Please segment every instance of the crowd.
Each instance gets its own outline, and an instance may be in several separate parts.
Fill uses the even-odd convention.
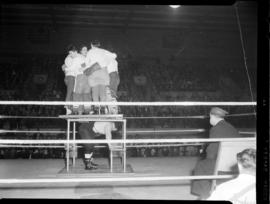
[[[12,64],[1,64],[0,75],[0,89],[3,90],[12,90],[20,88],[23,84],[27,76],[25,75],[23,70],[22,70],[20,65]]]
[[[24,147],[16,148],[17,147],[1,148],[0,151],[0,158],[3,159],[41,159],[39,158],[46,159],[54,159],[65,158],[65,148],[46,148],[42,145],[44,147],[34,148],[22,148]],[[130,157],[170,157],[193,156],[198,156],[199,152],[199,146],[180,146],[176,147],[131,147],[127,149],[127,156]],[[55,135],[33,134],[26,135],[20,135],[20,139],[65,139],[66,136],[62,134]],[[101,157],[106,157],[106,150],[103,148],[96,148],[94,153],[96,158]],[[10,134],[0,137],[3,139],[13,139],[18,138],[18,135]],[[78,153],[78,158],[82,158],[82,152],[80,147]]]
[[[146,82],[142,87],[150,87],[151,91],[153,95],[163,92],[174,91],[216,91],[221,88],[219,82],[219,81],[227,76],[232,79],[232,82],[236,82],[241,87],[246,81],[242,80],[244,73],[239,73],[231,72],[225,69],[219,69],[217,74],[215,69],[211,69],[204,66],[203,68],[193,66],[187,63],[179,63],[173,60],[162,61],[159,59],[143,59],[143,60],[130,57],[124,57],[118,54],[119,72],[121,80],[119,91],[125,91],[135,100],[139,100],[140,93],[135,93],[136,96],[133,95],[134,86],[138,86],[134,81],[135,76],[141,75],[146,77]],[[61,68],[64,56],[37,56],[33,59],[29,59],[30,62],[26,63],[27,56],[24,61],[20,60],[15,64],[12,65],[8,64],[1,64],[0,75],[1,79],[0,86],[2,90],[12,89],[10,90],[21,89],[27,80],[32,77],[30,73],[46,73],[51,75],[47,78],[55,80],[55,88],[61,92],[65,92],[65,86],[63,82],[63,73],[61,72]],[[26,69],[30,69],[28,73],[24,72]],[[25,87],[28,91],[30,87]],[[29,86],[33,86],[32,82]],[[38,96],[34,95],[35,99]]]
[[[234,72],[209,74],[212,70],[205,71],[205,66],[204,69],[193,67],[186,63],[180,65],[173,59],[163,61],[157,58],[145,59],[136,59],[131,55],[127,55],[115,50],[118,56],[119,71],[121,83],[119,85],[119,92],[118,101],[215,101],[238,100],[242,97],[238,93],[231,92],[229,96],[219,90],[220,83],[216,79],[224,76],[230,76],[236,82],[237,78]],[[0,100],[28,100],[51,101],[65,101],[66,88],[63,80],[64,76],[61,67],[65,56],[47,56],[23,57],[23,59],[15,60],[13,64],[1,64],[0,75]],[[120,113],[128,117],[163,116],[182,116],[203,115],[208,116],[208,107],[125,107],[120,107]],[[208,120],[194,119],[132,119],[128,120],[127,128],[195,128],[206,127]],[[64,107],[60,106],[0,106],[0,115],[35,116],[57,116],[65,113]],[[24,129],[52,127],[65,128],[65,122],[57,120],[15,119],[1,120],[2,127],[9,129]],[[41,87],[33,82],[33,75],[42,73],[48,75],[46,83]],[[180,96],[162,95],[169,92],[174,91],[182,92]],[[251,108],[240,107],[240,112],[252,112]],[[134,76],[143,76],[139,82],[135,80]],[[229,112],[237,112],[238,107],[234,107]],[[144,154],[151,154],[152,151],[146,149]],[[218,92],[221,94],[210,94],[213,92]],[[24,72],[27,68],[29,72]]]

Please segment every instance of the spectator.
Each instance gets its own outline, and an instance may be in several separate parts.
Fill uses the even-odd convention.
[[[256,149],[246,149],[237,154],[237,160],[239,172],[240,173],[237,178],[224,183],[218,186],[207,200],[227,200],[235,204],[256,204]]]

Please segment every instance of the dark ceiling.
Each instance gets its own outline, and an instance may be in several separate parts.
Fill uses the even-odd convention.
[[[235,8],[232,6],[183,6],[177,9],[173,9],[166,5],[81,5],[69,5],[61,4],[43,5],[35,4],[37,5],[24,4],[20,5],[12,4],[7,5],[1,5],[1,25],[32,25],[39,24],[50,26],[55,29],[62,26],[78,26],[83,27],[87,26],[100,27],[111,27],[123,29],[128,29],[132,28],[139,29],[177,29],[194,27],[208,29],[227,29],[231,27],[236,28],[237,20],[236,21]],[[256,27],[257,22],[256,17],[257,10],[255,2],[247,3],[239,3],[238,7],[239,11],[241,24]]]

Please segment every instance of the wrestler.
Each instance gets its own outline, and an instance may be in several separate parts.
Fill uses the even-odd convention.
[[[85,66],[85,57],[81,54],[78,53],[76,48],[74,46],[74,50],[72,53],[71,57],[66,60],[65,63],[65,70],[72,72],[73,76],[75,77],[73,89],[73,101],[83,101],[84,92],[85,93],[90,92],[86,83],[87,82],[82,80],[87,79],[82,76],[83,74],[84,73],[80,70]],[[83,106],[75,105],[73,105],[73,110],[72,110],[74,114],[79,114],[80,116],[83,112]],[[89,96],[87,99],[88,102],[89,98]]]
[[[77,67],[79,68],[77,72],[75,83],[74,94],[74,101],[82,101],[87,102],[92,101],[91,93],[91,89],[88,83],[88,79],[86,75],[83,72],[81,68],[85,67],[86,66],[85,62],[87,53],[87,47],[86,45],[82,45],[80,48],[80,54],[78,54],[78,56],[81,60],[81,67]],[[90,114],[91,114],[91,107],[92,106],[88,105],[81,106],[83,105],[79,106],[79,113]]]
[[[87,67],[84,71],[84,72],[88,77],[88,82],[91,89],[93,101],[106,101],[106,87],[109,86],[110,80],[109,74],[107,68],[107,67],[111,61],[111,57],[116,57],[116,55],[106,50],[99,48],[100,44],[99,42],[95,41],[91,43],[91,48],[88,52],[86,58],[86,67]],[[105,112],[105,107],[103,107],[103,111],[101,112]],[[97,107],[95,108],[96,112],[97,112]]]
[[[65,101],[73,101],[73,94],[75,83],[75,78],[76,74],[73,69],[68,69],[68,66],[66,65],[70,65],[72,63],[72,59],[76,56],[77,50],[75,46],[73,45],[69,45],[67,49],[68,55],[65,59],[65,62],[63,66],[62,64],[62,70],[63,70],[65,74],[65,78],[64,81],[66,85],[67,89]],[[66,112],[67,114],[71,114],[71,108],[70,106],[66,106]]]
[[[116,99],[117,97],[117,92],[120,81],[118,70],[118,62],[116,60],[116,54],[114,53],[108,56],[110,61],[107,67],[107,71],[108,71],[110,78],[110,87],[109,85],[111,92],[111,96]]]

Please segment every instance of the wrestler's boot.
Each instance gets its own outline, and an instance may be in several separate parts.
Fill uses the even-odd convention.
[[[84,115],[92,115],[94,112],[92,106],[85,106],[84,109]]]
[[[107,114],[108,114],[108,110],[106,106],[101,106],[100,110],[100,114],[104,114],[102,115]]]
[[[85,170],[92,170],[97,169],[97,164],[96,164],[92,162],[93,158],[92,157],[93,153],[89,154],[85,154],[85,157],[84,157],[83,161],[85,166]],[[87,157],[86,155],[90,155],[90,158],[89,156]]]
[[[94,166],[92,162],[91,163],[91,159],[88,159],[84,158],[85,171],[86,170],[93,170],[97,169],[97,166]]]
[[[93,156],[90,160],[91,164],[95,167],[98,167],[98,164],[94,163],[93,160]]]
[[[98,106],[94,106],[93,111],[93,112],[95,115],[99,115],[100,113],[100,107]]]

